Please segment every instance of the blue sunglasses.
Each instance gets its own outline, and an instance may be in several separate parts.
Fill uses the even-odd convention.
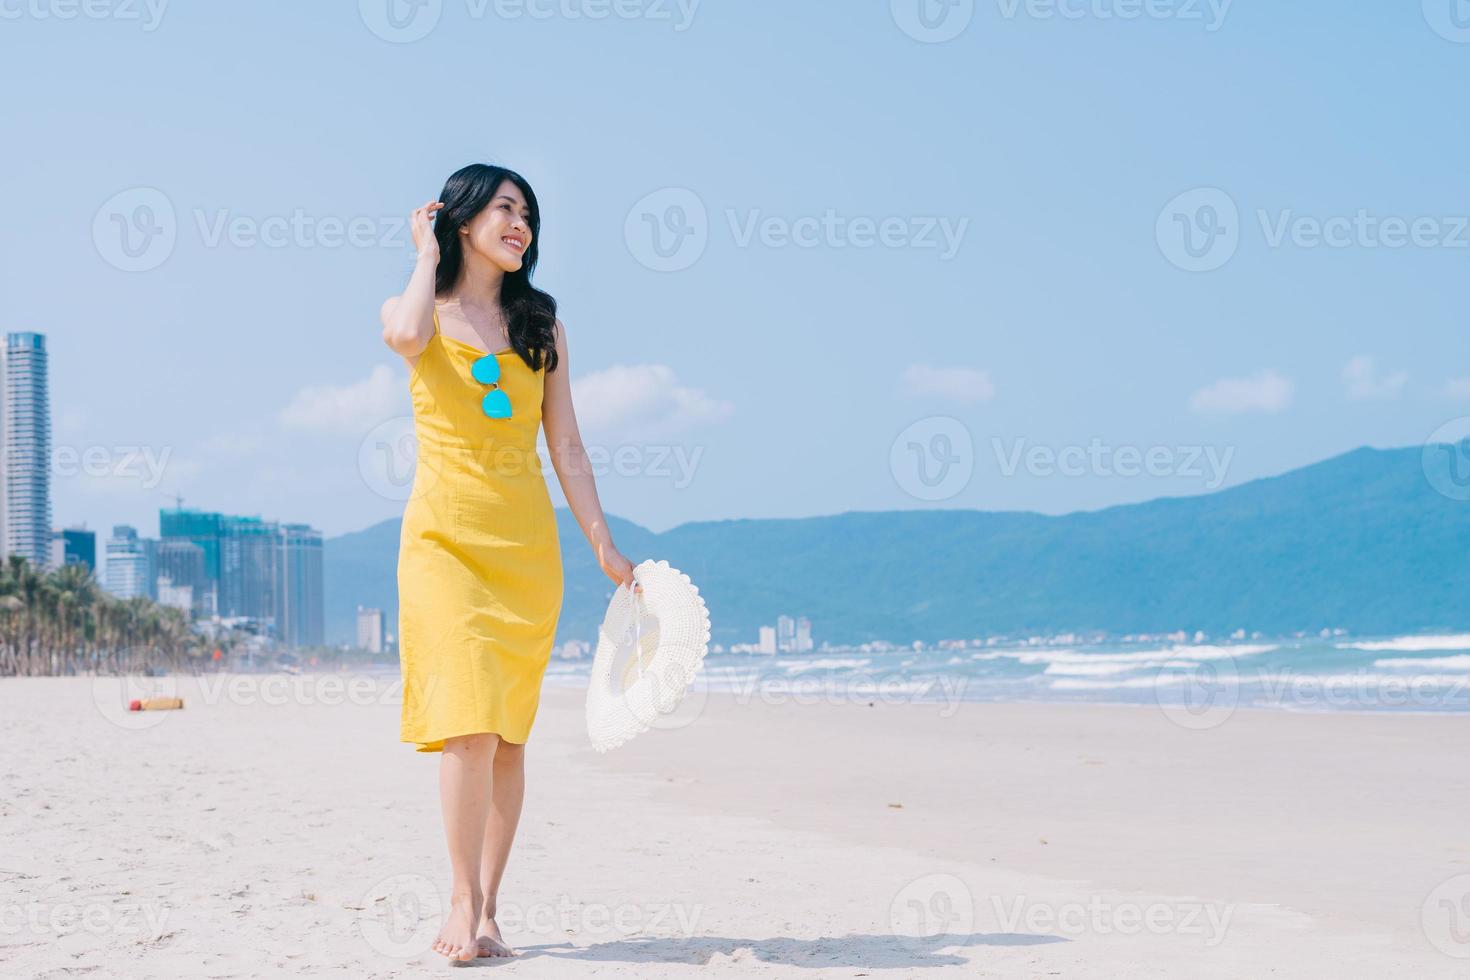
[[[510,401],[504,390],[499,387],[501,368],[495,355],[488,354],[474,361],[471,368],[472,377],[478,382],[490,386],[490,390],[483,397],[481,406],[485,416],[498,419],[511,417],[512,413]]]

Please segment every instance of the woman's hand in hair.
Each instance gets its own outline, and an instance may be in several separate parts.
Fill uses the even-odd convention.
[[[443,203],[431,201],[411,213],[410,223],[413,240],[418,256],[422,260],[426,260],[437,264],[439,257],[439,246],[433,227],[432,221],[434,214],[444,207]]]

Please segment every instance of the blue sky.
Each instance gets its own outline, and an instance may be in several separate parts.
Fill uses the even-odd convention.
[[[1470,413],[1470,344],[1462,301],[1470,250],[1467,122],[1459,104],[1470,69],[1470,37],[1441,5],[1097,0],[997,0],[930,9],[931,41],[909,0],[841,4],[651,0],[444,0],[386,19],[387,3],[106,3],[71,18],[64,0],[6,5],[4,133],[3,328],[48,334],[57,450],[54,523],[157,530],[156,510],[179,492],[187,505],[311,523],[334,535],[400,514],[407,481],[388,466],[409,413],[404,365],[379,340],[377,306],[405,282],[412,253],[399,221],[467,161],[501,162],[526,174],[543,202],[541,285],[560,300],[583,435],[610,455],[598,484],[606,511],[659,530],[690,520],[932,507],[1069,511],[1238,484],[1364,445],[1412,445]]]

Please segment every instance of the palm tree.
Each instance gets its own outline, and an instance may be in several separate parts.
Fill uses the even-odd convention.
[[[181,610],[162,606],[144,597],[118,599],[103,592],[87,566],[71,565],[49,571],[36,570],[23,556],[10,555],[0,567],[0,676],[166,669],[197,669],[204,664],[204,640],[193,629],[188,615]],[[233,638],[226,637],[221,645],[233,646]]]

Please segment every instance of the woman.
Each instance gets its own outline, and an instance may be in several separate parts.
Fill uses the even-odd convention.
[[[552,297],[531,285],[540,228],[538,201],[524,177],[503,168],[476,163],[451,174],[439,198],[414,211],[410,220],[418,259],[405,291],[382,304],[383,339],[408,362],[419,452],[413,490],[404,512],[398,568],[400,657],[404,680],[401,738],[424,752],[440,752],[440,796],[452,872],[450,911],[433,948],[452,960],[515,955],[503,942],[496,921],[497,895],[520,813],[524,789],[524,754],[560,612],[563,582],[556,522],[536,448],[538,426],[543,425],[551,458],[567,500],[603,571],[615,584],[630,585],[634,566],[613,545],[577,426],[569,383],[566,333]]]

